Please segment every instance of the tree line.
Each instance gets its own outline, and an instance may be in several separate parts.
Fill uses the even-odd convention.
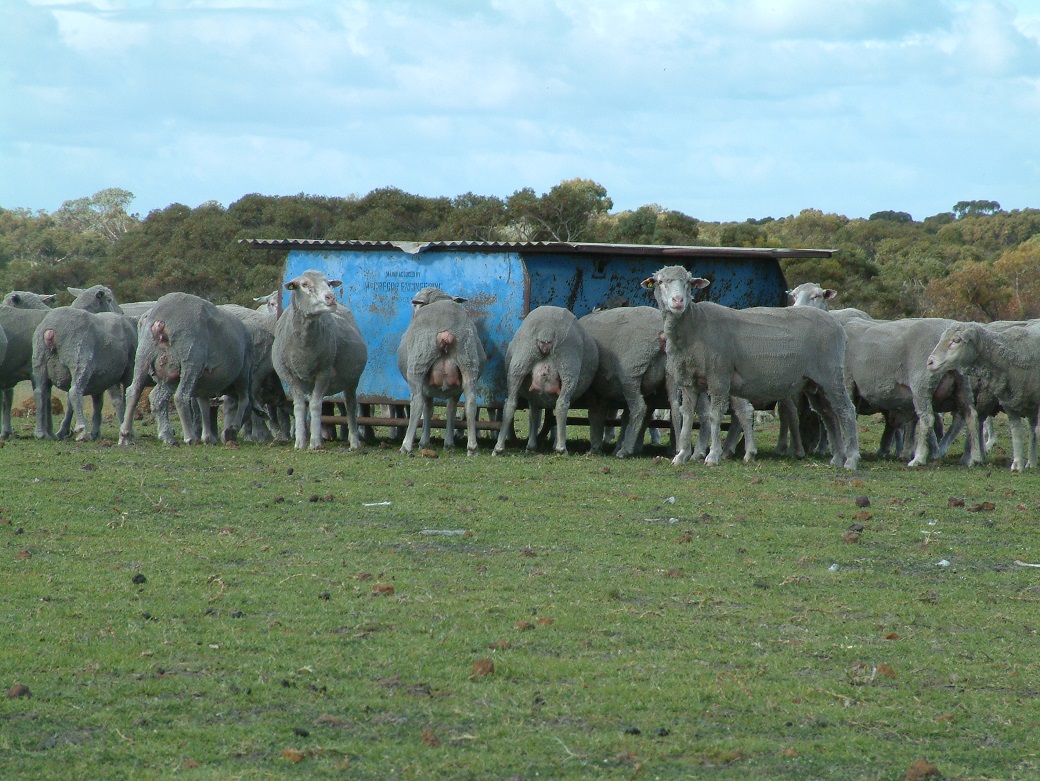
[[[838,250],[831,259],[788,259],[781,262],[791,287],[809,280],[840,291],[837,306],[857,306],[877,317],[939,316],[983,321],[1040,317],[1040,209],[1002,210],[995,200],[959,201],[948,211],[919,220],[904,212],[880,211],[863,220],[811,209],[784,218],[752,218],[739,222],[707,222],[655,204],[616,213],[605,188],[591,180],[571,179],[540,195],[528,187],[506,198],[468,193],[454,197],[423,197],[386,186],[362,196],[333,197],[309,195],[277,196],[249,194],[226,207],[211,201],[194,208],[176,203],[142,217],[129,212],[134,194],[116,187],[65,203],[55,212],[0,208],[0,289],[63,293],[68,286],[109,285],[121,301],[150,300],[172,291],[190,292],[220,303],[250,304],[251,298],[274,290],[280,281],[285,251],[249,249],[239,239],[563,241],[739,247],[824,248]]]

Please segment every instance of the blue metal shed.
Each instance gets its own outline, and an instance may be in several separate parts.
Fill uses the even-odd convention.
[[[505,350],[527,312],[541,305],[565,306],[579,318],[610,297],[624,297],[633,305],[654,303],[639,283],[665,265],[681,265],[712,282],[704,299],[735,308],[785,305],[787,286],[778,260],[790,257],[831,257],[832,250],[740,248],[541,242],[400,241],[254,240],[246,242],[253,248],[288,250],[283,283],[312,268],[344,283],[337,291],[355,317],[368,346],[369,358],[358,390],[361,403],[407,403],[409,390],[396,365],[397,348],[412,313],[411,299],[416,291],[431,285],[468,299],[464,305],[476,322],[488,359],[479,387],[478,405],[495,407],[502,403],[506,394]],[[288,301],[288,293],[283,290],[283,307]]]

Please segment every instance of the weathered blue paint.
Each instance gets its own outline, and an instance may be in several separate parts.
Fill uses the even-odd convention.
[[[611,247],[606,251],[593,245],[553,246],[496,244],[432,243],[412,252],[383,243],[355,243],[252,241],[253,246],[288,246],[284,282],[311,268],[343,283],[337,293],[353,313],[368,347],[369,359],[359,387],[359,396],[368,401],[406,400],[410,394],[397,366],[397,349],[412,314],[411,297],[425,286],[436,286],[450,294],[468,298],[464,305],[476,322],[488,360],[478,388],[478,404],[501,404],[506,394],[505,350],[527,312],[541,305],[563,306],[580,317],[611,297],[626,297],[632,305],[652,304],[652,299],[639,283],[665,265],[683,265],[693,273],[713,281],[703,298],[736,308],[784,305],[786,284],[775,253],[829,257],[829,250],[747,252],[698,248],[696,254],[664,253],[661,248]],[[283,308],[288,302],[288,293],[283,291]]]
[[[683,265],[695,275],[712,280],[702,299],[735,308],[745,308],[753,306],[779,306],[785,303],[786,282],[776,259],[742,258],[663,258],[659,256],[619,255],[525,255],[524,259],[531,281],[531,308],[541,305],[554,305],[570,309],[580,318],[608,299],[615,297],[627,298],[631,305],[654,305],[652,294],[640,287],[641,282],[666,265]]]
[[[478,405],[501,402],[506,393],[505,353],[512,336],[526,312],[527,284],[523,262],[516,253],[462,253],[430,251],[416,254],[394,251],[360,252],[293,250],[286,261],[285,281],[289,281],[308,269],[320,270],[328,278],[343,281],[336,294],[353,313],[368,349],[369,358],[358,389],[359,396],[375,401],[409,399],[409,389],[397,366],[397,350],[412,313],[411,299],[422,287],[433,286],[467,299],[463,305],[475,322],[487,357],[485,369],[478,384]],[[283,307],[289,303],[287,290],[283,298]]]

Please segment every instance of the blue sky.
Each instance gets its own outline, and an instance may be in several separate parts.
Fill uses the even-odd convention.
[[[115,186],[135,192],[132,210],[141,214],[177,202],[193,207],[213,199],[226,206],[248,193],[347,196],[390,185],[425,196],[453,196],[468,192],[505,197],[526,186],[541,194],[566,178],[592,179],[606,187],[616,211],[653,203],[708,221],[783,216],[811,208],[857,217],[892,208],[922,219],[970,199],[996,200],[1006,209],[1040,207],[1040,0],[328,0],[97,0],[0,0],[0,207],[56,210],[63,202]]]

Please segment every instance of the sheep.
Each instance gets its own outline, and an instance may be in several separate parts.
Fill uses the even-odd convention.
[[[969,467],[982,461],[977,415],[970,385],[963,373],[954,369],[939,374],[928,371],[927,357],[942,335],[955,321],[936,318],[910,318],[894,321],[850,320],[844,325],[849,341],[846,353],[846,386],[861,412],[883,412],[886,416],[886,434],[890,437],[902,423],[916,423],[916,445],[909,466],[919,466],[927,463],[931,450],[937,450],[935,439],[935,412],[947,410],[962,414],[968,427],[969,450],[966,462]],[[879,453],[883,454],[892,443],[883,439]]]
[[[253,342],[253,399],[266,410],[270,422],[274,423],[277,407],[285,402],[285,392],[273,365],[272,354],[276,321],[276,312],[268,307],[252,309],[233,304],[228,304],[217,307],[235,316],[245,325]],[[286,442],[289,438],[288,419],[283,416],[283,425],[276,424],[270,427],[260,415],[253,411],[245,417],[243,432],[244,439],[260,442],[267,442],[274,438]],[[225,415],[235,415],[233,397],[229,397]]]
[[[343,283],[339,280],[329,280],[318,271],[308,270],[284,285],[291,293],[290,305],[278,320],[272,352],[274,367],[293,399],[295,426],[295,447],[302,450],[308,446],[307,427],[307,403],[310,399],[310,428],[309,447],[316,450],[322,446],[321,423],[322,403],[325,396],[343,392],[346,408],[349,444],[352,450],[360,446],[360,440],[357,421],[357,386],[367,361],[367,348],[349,309],[339,304],[332,290]]]
[[[69,436],[73,415],[76,422],[73,432],[79,441],[99,439],[102,416],[103,396],[106,390],[115,408],[117,419],[121,420],[124,412],[124,391],[132,379],[136,337],[134,326],[124,314],[109,312],[93,313],[69,307],[60,307],[47,313],[34,333],[32,359],[36,409],[35,436],[40,439],[54,437],[51,420],[51,396],[52,386],[68,392],[68,401],[64,418],[56,435],[59,440]],[[83,407],[83,395],[91,396],[93,403],[92,424],[88,433]]]
[[[465,409],[467,425],[467,455],[477,455],[477,423],[476,383],[485,365],[486,357],[475,324],[461,304],[466,299],[449,295],[436,287],[426,287],[412,299],[413,315],[398,348],[398,368],[409,385],[411,401],[409,422],[401,449],[405,455],[412,451],[420,413],[423,421],[420,447],[429,447],[434,398],[446,397],[444,448],[454,448],[454,429],[456,408],[460,395],[465,395]]]
[[[599,356],[598,367],[584,399],[589,411],[591,451],[597,454],[602,451],[605,418],[620,402],[625,405],[626,421],[623,436],[619,440],[613,454],[619,458],[628,457],[637,451],[646,427],[648,397],[671,408],[673,421],[679,421],[678,406],[671,383],[667,381],[664,345],[660,337],[663,326],[660,312],[653,306],[625,307],[603,308],[582,317],[578,322],[597,345]]]
[[[39,294],[28,291],[12,291],[5,296],[2,302],[3,306],[25,309],[50,310],[57,297],[56,294]]]
[[[235,415],[230,419],[225,417],[221,439],[225,442],[234,441],[245,417],[254,407],[252,390],[253,344],[245,325],[237,318],[198,296],[177,292],[163,295],[139,323],[133,382],[126,393],[126,410],[120,430],[120,445],[132,443],[134,411],[144,387],[155,378],[158,399],[152,401],[160,409],[171,394],[181,421],[184,441],[189,444],[197,442],[213,443],[217,441],[209,414],[196,415],[195,404],[199,400],[230,393],[236,397]],[[197,418],[201,418],[201,436],[196,427]],[[172,445],[172,433],[167,443]],[[166,441],[161,429],[160,438]]]
[[[527,450],[536,450],[538,432],[543,408],[554,406],[556,426],[555,453],[566,456],[566,420],[571,403],[588,389],[597,369],[599,358],[596,342],[587,335],[575,316],[566,309],[554,306],[540,306],[529,313],[511,340],[506,353],[507,377],[507,394],[498,438],[492,455],[503,453],[521,394],[531,404]]]
[[[8,347],[5,357],[0,363],[0,438],[9,439],[13,432],[11,417],[14,388],[19,382],[32,379],[33,336],[38,326],[51,310],[45,303],[39,303],[53,297],[16,291],[7,297],[15,296],[20,300],[17,306],[0,306],[0,325],[8,337]],[[109,289],[95,286],[79,294],[70,307],[90,312],[115,311],[115,300]]]
[[[731,394],[754,402],[776,402],[804,390],[824,419],[833,444],[834,453],[831,463],[853,471],[858,466],[859,450],[855,411],[844,385],[842,370],[846,338],[843,329],[825,313],[809,307],[732,309],[709,302],[693,303],[692,290],[707,288],[709,280],[693,276],[685,267],[673,266],[660,270],[641,284],[652,291],[663,314],[670,370],[682,392],[683,418],[675,464],[685,463],[691,456],[692,419],[699,391],[706,390],[711,404],[708,418],[711,446],[704,463],[717,464],[721,455],[720,419]]]
[[[1020,325],[996,329],[976,323],[955,323],[945,329],[936,345],[927,358],[927,368],[932,375],[941,376],[952,369],[959,369],[980,377],[995,396],[1008,417],[1011,431],[1013,459],[1010,468],[1013,472],[1037,466],[1037,427],[1040,414],[1040,325]],[[1030,421],[1028,432],[1023,431],[1023,419]],[[1028,439],[1028,448],[1023,442]]]

